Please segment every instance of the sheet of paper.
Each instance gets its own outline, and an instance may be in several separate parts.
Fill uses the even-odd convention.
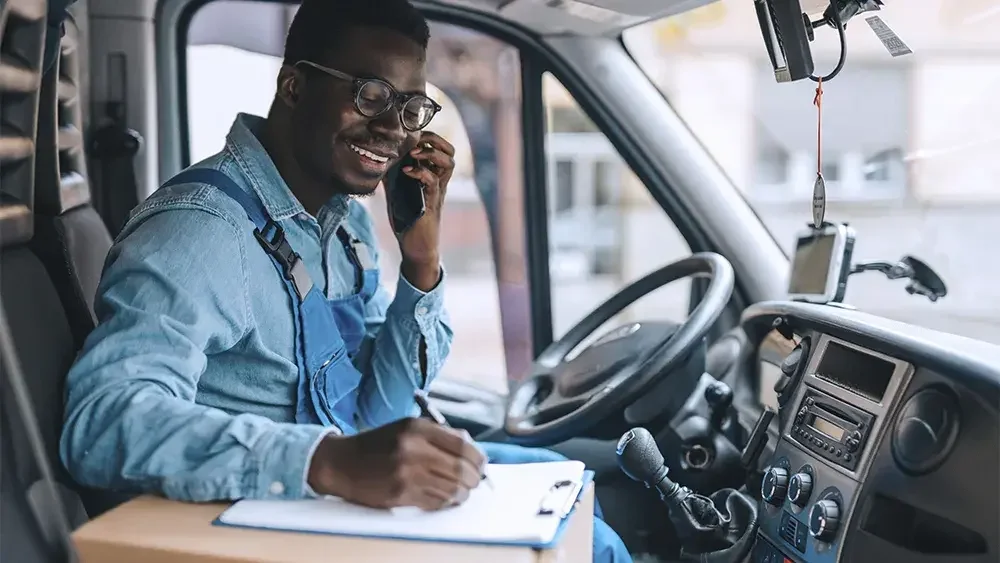
[[[559,515],[538,515],[539,506],[554,483],[564,480],[581,481],[585,468],[582,462],[567,461],[514,465],[489,464],[487,470],[494,489],[484,483],[472,491],[468,500],[460,506],[429,513],[412,507],[383,510],[354,505],[335,497],[295,501],[245,500],[237,502],[219,517],[220,523],[237,526],[346,535],[486,543],[514,543],[547,544],[552,540],[562,520]]]

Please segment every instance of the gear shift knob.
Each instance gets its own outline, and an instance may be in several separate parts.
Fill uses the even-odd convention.
[[[727,420],[733,401],[733,393],[730,387],[721,381],[716,381],[706,388],[704,396],[711,410],[710,421],[711,426],[717,431],[721,432],[725,430]]]
[[[616,450],[619,465],[622,471],[633,480],[645,483],[649,487],[658,488],[663,492],[676,485],[667,478],[668,470],[664,463],[664,458],[659,450],[654,438],[645,428],[637,427],[628,431],[619,439]],[[661,490],[661,484],[667,486]]]
[[[682,559],[723,563],[743,562],[749,553],[757,530],[757,508],[754,500],[732,489],[724,489],[708,497],[696,494],[667,478],[668,470],[652,435],[645,428],[637,427],[628,431],[619,439],[616,449],[619,466],[628,477],[656,489],[669,511],[669,516],[683,544]]]

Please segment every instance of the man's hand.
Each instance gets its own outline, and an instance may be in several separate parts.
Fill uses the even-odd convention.
[[[353,503],[380,508],[403,506],[416,506],[426,510],[435,510],[463,502],[468,498],[469,492],[481,483],[481,470],[486,460],[481,452],[468,440],[465,432],[441,426],[424,419],[407,418],[385,426],[349,437],[330,436],[323,440],[314,454],[309,471],[309,484],[316,493],[334,495]]]
[[[438,284],[440,270],[439,237],[441,214],[448,185],[455,167],[455,149],[449,142],[433,132],[424,132],[417,145],[410,153],[418,161],[418,166],[401,168],[404,174],[418,180],[424,185],[425,213],[400,237],[399,241],[402,258],[401,271],[410,283],[422,291],[430,291]]]

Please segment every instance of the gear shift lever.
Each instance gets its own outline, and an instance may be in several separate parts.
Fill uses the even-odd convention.
[[[626,432],[619,440],[616,451],[620,468],[629,477],[657,490],[669,510],[669,515],[683,543],[681,554],[682,559],[716,563],[737,563],[743,561],[751,549],[757,526],[757,506],[753,499],[733,489],[723,489],[708,497],[697,494],[669,479],[668,469],[652,435],[645,428],[637,427]]]
[[[709,405],[711,412],[710,424],[717,432],[724,432],[729,423],[730,411],[733,401],[733,393],[730,387],[722,382],[715,382],[705,389],[704,396]]]

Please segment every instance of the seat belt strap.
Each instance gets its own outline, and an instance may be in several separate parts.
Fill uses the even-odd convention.
[[[108,102],[107,108],[106,122],[95,131],[88,144],[88,153],[95,161],[98,166],[92,168],[93,178],[97,188],[94,203],[113,237],[118,234],[125,223],[131,210],[139,204],[138,182],[135,169],[135,159],[143,143],[143,138],[138,132],[125,126],[124,103]]]

